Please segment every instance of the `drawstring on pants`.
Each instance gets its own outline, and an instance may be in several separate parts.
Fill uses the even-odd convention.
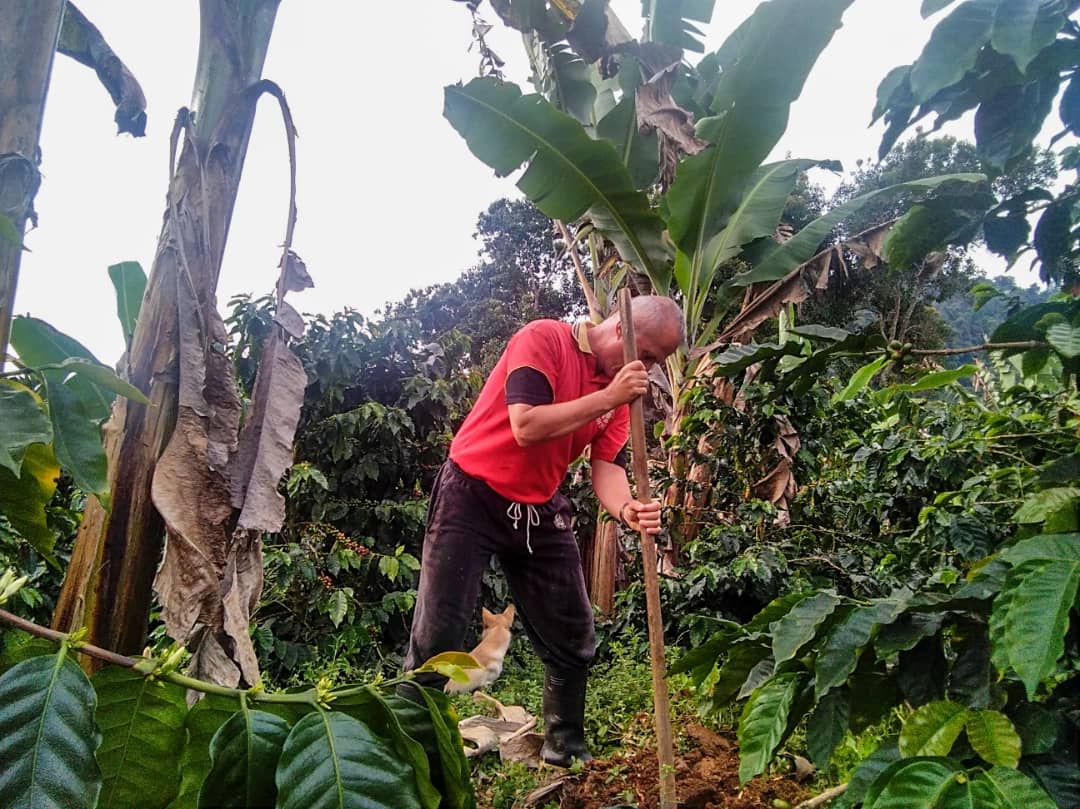
[[[525,504],[526,510],[526,524],[525,528],[526,540],[526,546],[530,556],[533,552],[530,539],[530,526],[540,526],[540,520],[538,512],[535,506],[530,504]],[[518,530],[518,523],[522,517],[522,504],[517,502],[511,502],[506,512],[509,519],[513,521],[513,526],[514,530]]]

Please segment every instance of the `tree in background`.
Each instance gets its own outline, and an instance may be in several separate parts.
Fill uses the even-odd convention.
[[[455,329],[471,340],[469,359],[478,368],[491,369],[510,336],[525,323],[538,318],[563,319],[585,313],[583,302],[573,276],[574,268],[564,244],[558,243],[553,223],[527,200],[500,199],[492,203],[479,217],[474,237],[481,240],[480,262],[464,271],[455,281],[412,290],[403,301],[388,305],[383,313],[386,318],[409,318],[418,320],[423,339],[435,340]]]
[[[916,240],[913,251],[900,255],[901,262],[861,264],[858,256],[847,254],[844,264],[835,263],[829,285],[800,306],[802,320],[857,330],[861,327],[880,331],[885,339],[909,342],[921,348],[938,348],[953,344],[951,324],[939,314],[939,303],[968,295],[969,288],[984,275],[971,256],[971,247],[984,241],[978,230],[979,219],[952,213],[944,200],[931,214],[939,219],[954,216],[953,228],[957,237],[970,232],[972,240],[955,239],[957,243],[940,252],[933,243],[923,255]],[[921,134],[893,148],[881,161],[867,165],[861,163],[848,181],[843,183],[828,202],[829,209],[864,194],[907,181],[949,173],[990,172],[974,144],[947,136],[932,139]],[[1055,154],[1042,149],[1024,157],[1005,174],[997,176],[990,185],[996,204],[1026,188],[1050,186],[1058,177]],[[849,219],[842,231],[856,233],[902,216],[910,200],[894,199],[871,203]]]

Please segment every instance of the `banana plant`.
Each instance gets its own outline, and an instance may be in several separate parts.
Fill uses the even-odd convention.
[[[751,335],[757,327],[828,281],[829,261],[823,261],[819,249],[831,232],[867,203],[884,195],[928,196],[938,190],[981,203],[982,175],[939,177],[873,192],[836,208],[779,245],[772,240],[799,176],[812,167],[839,169],[835,161],[802,159],[764,163],[786,129],[789,112],[816,60],[834,34],[852,0],[766,0],[716,49],[691,66],[683,57],[686,50],[704,51],[698,24],[712,19],[712,0],[649,0],[643,3],[644,37],[629,41],[625,28],[602,3],[493,0],[492,5],[504,22],[526,33],[559,69],[538,71],[533,57],[537,94],[524,94],[516,85],[487,76],[445,88],[445,114],[475,156],[502,176],[524,167],[517,187],[545,214],[609,241],[630,279],[645,278],[654,293],[674,296],[684,311],[689,350],[670,357],[667,368],[674,409],[668,429],[678,430],[681,394],[701,377],[712,352]],[[880,259],[884,231],[858,243],[870,266]],[[668,466],[676,472],[684,459],[671,457]],[[581,83],[592,77],[592,95]],[[932,233],[930,239],[946,240],[948,234]],[[730,272],[737,259],[744,272]],[[681,498],[675,489],[670,506]]]

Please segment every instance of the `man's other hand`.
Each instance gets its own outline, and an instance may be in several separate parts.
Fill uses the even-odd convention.
[[[661,529],[661,503],[655,500],[646,503],[636,500],[631,500],[623,508],[622,517],[631,529],[638,532],[645,531],[650,534],[658,534]]]

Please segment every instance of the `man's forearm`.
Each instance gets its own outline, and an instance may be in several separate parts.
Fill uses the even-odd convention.
[[[601,505],[613,516],[621,520],[623,516],[618,513],[624,504],[632,499],[630,488],[625,470],[619,465],[595,459],[591,464],[591,473],[593,488]]]
[[[513,404],[508,406],[512,432],[519,446],[529,446],[569,435],[584,425],[614,409],[608,390],[600,390],[571,401],[541,405]]]

